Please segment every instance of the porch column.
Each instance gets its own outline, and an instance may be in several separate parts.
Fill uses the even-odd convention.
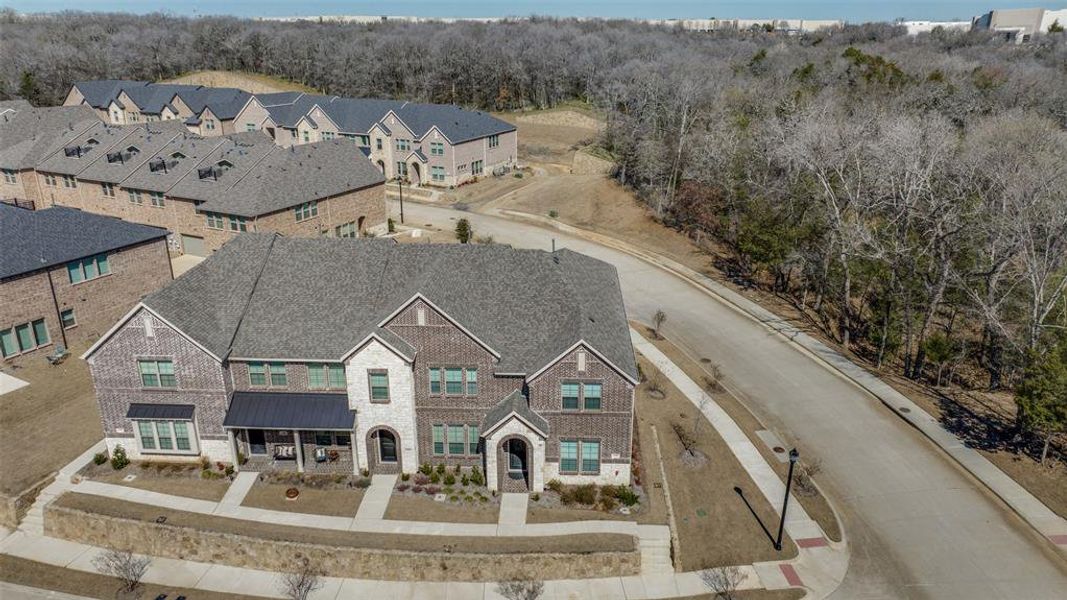
[[[298,430],[293,430],[295,447],[297,466],[298,473],[304,473],[304,462],[302,444],[300,433]]]
[[[240,472],[240,467],[238,457],[237,442],[234,433],[232,429],[227,429],[226,431],[227,435],[232,464],[235,472]]]
[[[357,476],[361,475],[361,469],[358,448],[365,448],[366,441],[358,441],[357,435],[358,429],[351,430],[351,437],[352,443],[350,447],[353,466],[353,475]],[[357,444],[364,444],[361,446],[357,446]]]

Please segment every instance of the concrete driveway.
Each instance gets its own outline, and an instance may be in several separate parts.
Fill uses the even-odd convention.
[[[449,228],[456,217],[467,216],[478,235],[492,234],[497,242],[532,248],[568,247],[614,264],[619,272],[630,317],[647,322],[657,308],[669,314],[664,333],[695,357],[706,357],[720,364],[729,383],[762,420],[799,448],[803,455],[822,459],[821,485],[840,511],[853,555],[848,575],[834,597],[842,599],[880,598],[1063,599],[1067,588],[1067,565],[1041,538],[932,444],[861,389],[825,369],[777,335],[678,278],[629,255],[545,229],[489,216],[409,203],[404,209],[411,221]]]

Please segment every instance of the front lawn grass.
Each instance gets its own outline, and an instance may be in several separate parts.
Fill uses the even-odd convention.
[[[393,494],[389,502],[384,518],[390,520],[466,523],[497,523],[499,516],[499,505],[494,503],[476,503],[465,502],[461,503],[439,502],[428,496]]]
[[[199,463],[132,463],[122,470],[115,470],[106,462],[101,465],[91,465],[82,471],[82,475],[93,481],[135,488],[160,493],[217,502],[223,498],[231,483],[227,478],[206,480],[200,477],[201,467]],[[137,476],[131,481],[123,481],[129,475]]]
[[[364,490],[358,488],[338,489],[317,489],[301,485],[294,486],[278,483],[268,483],[257,481],[250,489],[241,506],[271,510],[303,513],[329,516],[354,517],[364,496]],[[284,493],[291,487],[297,487],[301,494],[294,500],[288,500]]]
[[[395,534],[311,528],[253,521],[190,512],[71,492],[61,496],[53,502],[56,506],[123,519],[155,523],[160,516],[166,517],[164,527],[186,527],[202,531],[244,536],[283,542],[305,543],[365,549],[422,552],[436,552],[446,547],[457,553],[485,554],[562,553],[584,554],[607,552],[633,552],[637,541],[633,536],[620,534],[586,534],[528,537],[501,537],[447,536],[412,534]]]

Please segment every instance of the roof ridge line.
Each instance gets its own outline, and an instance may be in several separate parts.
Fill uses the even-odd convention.
[[[280,236],[280,234],[275,233],[270,236],[270,243],[265,253],[261,264],[246,299],[244,307],[242,309],[236,325],[229,341],[226,347],[226,354],[222,357],[225,361],[232,352],[233,345],[238,333],[242,327],[244,319],[258,286],[261,277],[269,261],[275,242]]]

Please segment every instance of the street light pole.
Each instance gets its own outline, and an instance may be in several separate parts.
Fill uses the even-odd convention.
[[[401,224],[404,224],[403,194],[402,189],[402,179],[399,175],[395,178],[398,184],[399,195],[400,209],[400,220]]]
[[[789,455],[789,468],[787,480],[787,485],[783,502],[783,506],[781,514],[781,518],[776,540],[774,546],[777,551],[781,551],[782,547],[782,539],[784,527],[784,523],[790,495],[791,485],[795,463],[798,461],[799,453],[795,448],[790,450]]]

